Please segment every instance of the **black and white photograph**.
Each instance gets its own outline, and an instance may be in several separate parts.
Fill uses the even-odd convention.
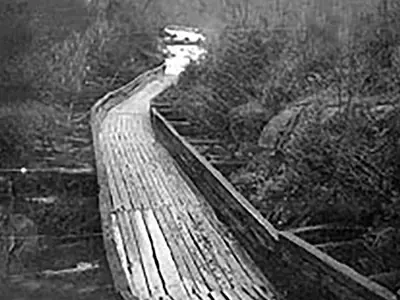
[[[400,0],[0,0],[0,300],[400,300]]]

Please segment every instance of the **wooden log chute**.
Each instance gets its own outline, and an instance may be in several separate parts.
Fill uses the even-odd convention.
[[[201,191],[195,188],[176,165],[172,157],[160,143],[156,143],[148,110],[149,100],[168,86],[168,82],[154,79],[146,81],[146,87],[138,89],[134,96],[123,101],[114,100],[114,105],[109,104],[104,112],[102,109],[108,102],[93,109],[92,120],[100,194],[105,244],[116,287],[126,299],[218,299],[241,300],[273,299],[276,295],[271,285],[250,258],[215,215]],[[187,125],[177,122],[183,128]]]
[[[242,197],[213,165],[197,152],[184,137],[193,138],[199,134],[191,124],[178,118],[170,122],[156,111],[160,108],[173,116],[170,105],[152,105],[151,116],[147,115],[150,105],[149,100],[168,86],[165,79],[160,80],[147,74],[120,94],[123,99],[117,97],[118,91],[108,95],[92,109],[92,124],[100,186],[100,202],[103,206],[102,214],[108,258],[115,277],[116,286],[125,299],[136,298],[173,297],[176,299],[274,299],[278,294],[266,278],[271,267],[262,262],[268,260],[288,269],[293,273],[298,273],[317,290],[326,290],[337,299],[364,299],[395,300],[396,296],[386,288],[340,263],[296,235],[300,234],[313,236],[312,231],[303,230],[296,233],[278,231],[254,209],[247,200]],[[135,115],[123,112],[135,109]],[[164,148],[154,140],[161,141]],[[136,97],[128,98],[136,93]],[[143,115],[138,109],[143,109]]]

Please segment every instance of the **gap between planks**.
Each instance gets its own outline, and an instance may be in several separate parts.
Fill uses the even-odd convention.
[[[110,135],[106,136],[114,140],[111,146],[122,146],[118,153],[121,160],[124,160],[125,167],[130,166],[132,159],[135,159],[135,155],[132,154],[137,152],[138,156],[136,159],[136,166],[144,166],[148,163],[152,161],[154,162],[157,161],[157,157],[160,158],[158,154],[161,151],[145,151],[150,149],[155,146],[149,145],[145,143],[140,143],[136,143],[136,147],[139,144],[139,152],[130,151],[134,149],[128,149],[125,147],[131,143],[127,140],[132,140],[132,136],[137,139],[139,135],[132,135],[132,131],[127,129],[133,129],[128,127],[125,127],[127,122],[122,126],[120,125],[118,126],[123,127],[119,134],[115,134],[115,130],[111,137]],[[152,238],[152,233],[157,237],[154,243],[153,252],[157,252],[155,245],[157,244],[160,248],[166,249],[166,246],[169,250],[171,243],[171,241],[168,245],[168,240],[165,234],[167,230],[165,226],[163,231],[160,225],[161,221],[160,215],[156,213],[152,215],[151,214],[146,217],[151,224],[151,231],[147,226],[148,234],[148,239]],[[151,184],[146,185],[146,187],[151,186],[155,186],[160,187],[164,184],[164,188],[161,188],[164,196],[168,195],[170,198],[175,198],[174,195],[171,197],[171,192],[165,186],[166,182],[162,180],[160,182],[160,176],[156,176],[155,174],[161,174],[157,172],[161,169],[156,167],[162,165],[158,162],[154,164],[155,168],[153,169],[146,170],[142,168],[140,173],[144,174],[148,173],[149,175],[151,172],[151,176],[147,179]],[[168,174],[169,184],[172,178],[177,178],[177,176],[180,176],[179,172],[174,172]],[[213,233],[214,245],[216,241],[221,242],[221,238],[217,232]],[[143,223],[140,223],[140,217],[136,217],[139,221],[142,231],[145,231],[146,227],[146,223],[142,218]],[[175,171],[175,165],[168,164],[170,168],[169,167],[168,171]],[[162,195],[156,196],[157,191],[152,190],[152,197],[158,198]],[[124,197],[126,199],[132,199],[125,190]],[[124,174],[121,174],[118,181],[123,182]],[[131,209],[133,209],[132,203],[129,204],[125,203],[124,204]],[[186,185],[186,183],[183,183],[182,186],[186,187],[190,194],[190,189]],[[197,196],[192,193],[188,198],[193,198]],[[213,226],[207,225],[210,226],[209,230],[216,230]],[[131,122],[135,125],[139,124],[144,125],[139,122]],[[151,242],[147,244],[147,248],[151,248]],[[125,170],[125,175],[130,173],[129,170]],[[123,209],[125,207],[123,204],[118,207]],[[176,203],[169,203],[171,204],[175,204],[172,210],[176,208]],[[113,161],[112,166],[116,166],[115,161]],[[150,141],[154,143],[153,139],[151,137]],[[145,190],[147,190],[143,184],[142,187]],[[125,187],[129,185],[125,182]],[[114,189],[114,194],[118,194],[117,193]],[[195,221],[192,217],[192,223]],[[175,264],[170,264],[169,267],[170,267]],[[223,260],[220,264],[224,264]],[[114,152],[110,149],[109,150],[110,152]],[[194,213],[195,213],[199,210],[195,210]],[[195,239],[192,235],[192,239],[195,240]],[[163,156],[165,159],[165,152]],[[154,206],[150,204],[151,208]],[[116,135],[118,138],[115,140]],[[147,137],[144,134],[143,137]],[[129,139],[125,138],[129,136]],[[153,176],[153,179],[149,178]],[[175,216],[169,216],[173,218]],[[201,253],[201,248],[199,248],[199,249]],[[173,253],[169,255],[173,256]],[[251,299],[257,299],[252,297]],[[228,291],[229,289],[224,288]],[[117,173],[120,171],[118,169]],[[151,183],[152,179],[154,181]],[[185,220],[188,222],[188,219]],[[164,169],[164,173],[166,173],[165,171]],[[157,222],[157,226],[155,225]],[[125,151],[121,150],[124,149]],[[196,216],[199,217],[199,215]],[[222,254],[218,253],[220,255]],[[123,118],[118,118],[121,119]],[[111,132],[113,131],[108,131]],[[146,148],[147,145],[147,150]],[[165,175],[167,174],[162,174]],[[180,186],[182,185],[177,185]],[[189,234],[190,236],[190,231]],[[224,244],[219,244],[222,245]]]

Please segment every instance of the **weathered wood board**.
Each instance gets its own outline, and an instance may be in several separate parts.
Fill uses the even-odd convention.
[[[153,124],[157,137],[169,151],[181,168],[189,178],[204,195],[216,212],[220,220],[227,224],[237,239],[244,247],[269,279],[278,286],[280,285],[289,290],[288,286],[293,285],[293,293],[302,293],[304,297],[299,299],[317,299],[370,300],[375,299],[396,300],[396,296],[386,288],[372,281],[330,257],[292,233],[284,232],[279,232],[253,208],[247,200],[243,198],[221,174],[221,173],[203,158],[154,107],[151,111]],[[298,290],[294,287],[298,285]]]
[[[169,83],[162,78],[152,80],[148,79],[145,88],[138,83],[128,99],[129,93],[122,93],[118,101],[118,93],[114,93],[92,110],[92,119],[100,196],[105,244],[116,288],[125,299],[173,299],[178,300],[195,299],[266,300],[275,299],[277,295],[272,286],[236,240],[229,237],[229,232],[217,218],[214,211],[195,186],[190,185],[184,174],[180,172],[174,160],[165,148],[155,138],[149,112],[151,98],[163,90]]]

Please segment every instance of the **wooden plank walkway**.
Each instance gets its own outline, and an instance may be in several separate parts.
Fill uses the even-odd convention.
[[[163,81],[153,81],[129,99],[111,110],[102,123],[100,134],[100,146],[108,180],[112,202],[111,216],[118,253],[133,299],[162,299],[185,300],[189,299],[206,300],[264,300],[275,299],[271,285],[217,218],[201,194],[193,186],[189,184],[165,148],[156,141],[151,125],[149,110],[150,100],[169,85],[168,78]]]

